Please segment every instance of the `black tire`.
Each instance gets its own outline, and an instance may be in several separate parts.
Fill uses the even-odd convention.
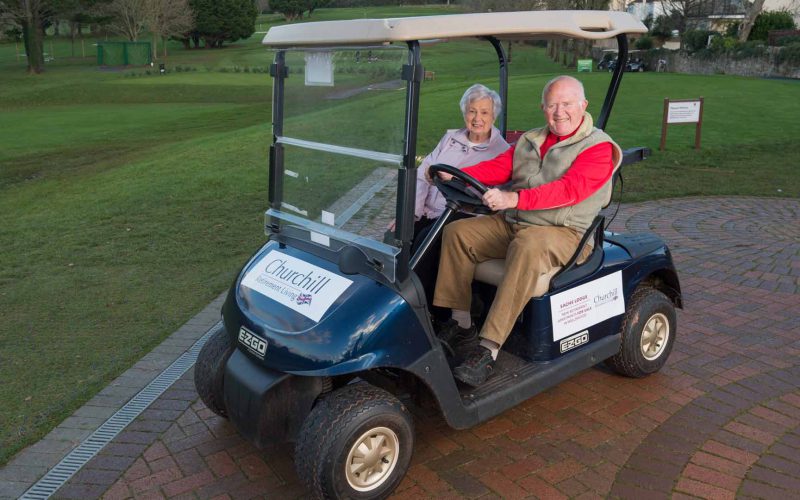
[[[665,363],[673,347],[676,333],[676,316],[674,306],[668,297],[661,292],[649,286],[640,286],[634,291],[621,328],[622,339],[619,352],[614,356],[606,360],[606,364],[620,374],[631,377],[640,378],[660,370]]]
[[[222,323],[218,324],[198,355],[194,370],[194,378],[196,390],[205,405],[216,414],[227,419],[227,411],[224,404],[223,384],[225,366],[234,349],[229,337]]]
[[[320,399],[307,417],[299,434],[294,457],[296,470],[315,498],[333,498],[375,499],[386,498],[394,490],[404,477],[409,465],[414,445],[413,420],[408,410],[398,399],[386,391],[365,383],[349,385],[328,394]],[[358,442],[370,449],[370,444],[383,443],[381,447],[386,455],[367,454],[366,475],[352,470],[348,471],[347,463],[358,462],[360,450]],[[378,461],[370,463],[370,459]]]

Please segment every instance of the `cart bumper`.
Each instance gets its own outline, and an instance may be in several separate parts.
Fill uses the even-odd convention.
[[[236,349],[228,361],[225,369],[224,386],[225,404],[230,420],[241,434],[257,446],[262,448],[267,445],[286,441],[293,441],[318,396],[322,392],[323,380],[318,377],[301,377],[271,370],[256,364],[240,351]]]

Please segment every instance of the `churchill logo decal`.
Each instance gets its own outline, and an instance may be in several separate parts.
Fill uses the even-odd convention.
[[[555,295],[550,298],[551,315],[553,324],[553,340],[558,341],[567,337],[578,331],[584,330],[609,318],[623,314],[625,310],[621,270],[611,274]],[[572,348],[578,346],[567,343],[566,347]],[[562,344],[562,353],[566,346]]]
[[[273,249],[254,265],[242,280],[242,286],[250,289],[300,313],[317,322],[342,293],[352,284],[351,280]]]

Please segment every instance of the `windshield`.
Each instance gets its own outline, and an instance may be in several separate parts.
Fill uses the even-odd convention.
[[[407,61],[407,50],[403,47],[382,47],[286,51],[285,56],[288,73],[284,89],[282,131],[275,139],[282,149],[281,203],[267,212],[268,217],[281,220],[283,232],[335,250],[345,244],[357,245],[370,257],[381,261],[388,278],[394,280],[394,258],[399,251],[392,239],[383,237],[395,216],[398,172],[403,161],[405,124],[406,82],[401,77],[402,66]]]

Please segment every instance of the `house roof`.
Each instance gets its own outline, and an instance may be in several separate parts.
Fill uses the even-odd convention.
[[[601,39],[610,38],[622,33],[638,34],[647,32],[645,25],[626,12],[581,10],[583,11],[530,11],[442,15],[418,17],[376,19],[361,19],[291,24],[272,27],[261,43],[273,47],[361,45],[426,40],[494,36],[498,38],[529,39],[552,37],[591,39]]]

